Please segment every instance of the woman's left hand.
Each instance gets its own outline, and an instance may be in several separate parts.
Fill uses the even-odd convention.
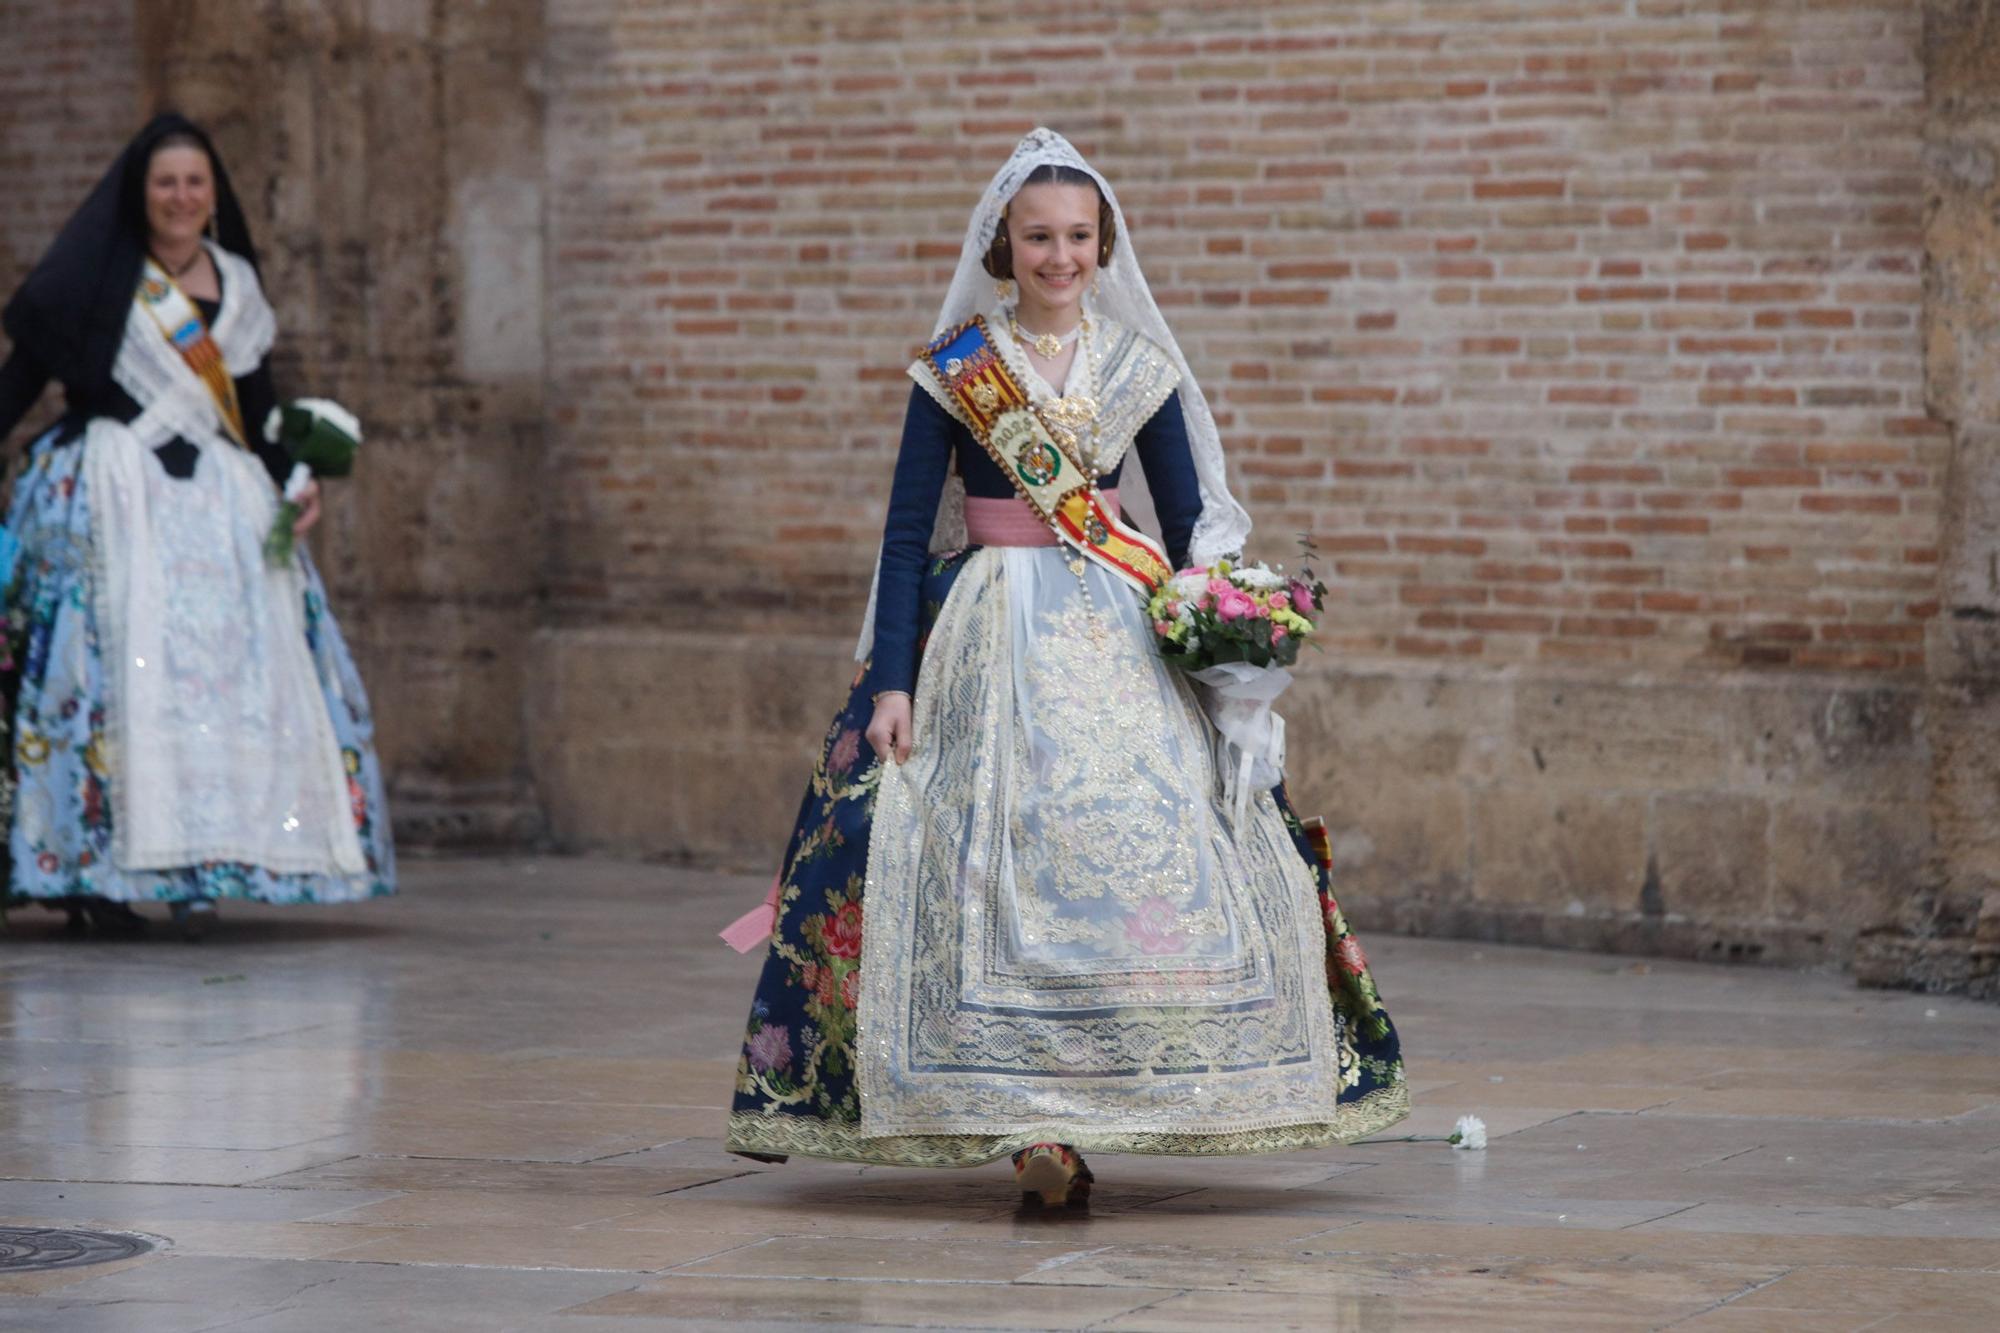
[[[299,517],[294,521],[293,532],[296,537],[303,537],[316,525],[321,515],[320,488],[317,481],[313,480],[304,487],[297,501],[301,511]]]

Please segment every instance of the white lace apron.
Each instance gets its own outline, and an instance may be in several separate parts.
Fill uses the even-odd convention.
[[[969,557],[931,633],[914,698],[914,749],[907,764],[885,767],[874,813],[866,884],[858,1063],[863,1136],[1040,1132],[1083,1147],[1139,1134],[1248,1134],[1338,1120],[1343,1034],[1328,995],[1315,885],[1268,793],[1258,794],[1240,833],[1220,813],[1207,724],[1186,684],[1163,661],[1134,594],[1091,564],[1087,595],[1059,548],[985,548]]]
[[[1316,885],[1267,793],[1235,824],[1219,811],[1210,728],[1188,685],[1164,662],[1138,596],[1104,568],[1041,545],[985,547],[968,558],[928,638],[913,701],[913,751],[908,763],[884,768],[870,835],[857,1059],[863,1137],[1038,1134],[1080,1146],[1116,1147],[1147,1135],[1268,1136],[1289,1144],[1285,1128],[1338,1122],[1343,1033],[1328,998]],[[1090,464],[1108,473],[1176,382],[1171,362],[1153,344],[1106,320],[1064,387],[1100,402]],[[1035,402],[1054,393],[1007,338],[995,350]],[[913,368],[916,381],[953,411],[933,377]]]
[[[344,766],[306,640],[302,567],[268,568],[261,549],[279,500],[261,461],[226,437],[213,396],[146,311],[134,302],[113,376],[144,410],[130,426],[100,417],[87,428],[84,465],[92,518],[95,621],[107,678],[107,731],[115,801],[113,858],[123,871],[163,870],[210,861],[242,862],[289,874],[359,874],[367,869],[350,808]],[[211,331],[233,376],[254,370],[270,346],[275,322],[249,263],[211,246],[224,283],[224,303]],[[201,450],[193,478],[170,478],[150,451],[178,435]]]

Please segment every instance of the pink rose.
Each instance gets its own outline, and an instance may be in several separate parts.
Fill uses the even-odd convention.
[[[860,903],[844,903],[833,913],[822,918],[822,939],[828,953],[841,958],[858,958],[861,952],[862,942],[863,908]]]
[[[1279,591],[1272,594],[1269,600],[1270,607],[1274,610],[1284,610],[1289,608],[1290,600],[1286,592]]]
[[[1197,567],[1188,567],[1177,572],[1176,577],[1195,576],[1202,575],[1205,571]]]
[[[1336,954],[1340,967],[1349,974],[1359,976],[1368,969],[1368,961],[1362,947],[1354,936],[1349,935],[1340,939],[1336,947]]]
[[[1272,641],[1274,645],[1281,643],[1288,637],[1288,631],[1282,626],[1278,626],[1274,625],[1272,631]]]
[[[828,755],[827,766],[830,772],[843,774],[851,771],[860,755],[861,735],[859,730],[851,727],[844,730],[835,742]]]
[[[1294,581],[1290,588],[1290,597],[1294,608],[1303,614],[1309,614],[1318,609],[1311,590],[1306,584]]]
[[[1171,617],[1176,617],[1180,614],[1181,606],[1181,602],[1177,599],[1173,599],[1168,602],[1166,606],[1167,614]]]
[[[1169,636],[1173,627],[1172,622],[1162,619],[1154,622],[1154,628],[1157,635],[1164,638]]]
[[[1233,585],[1225,579],[1217,577],[1209,580],[1207,587],[1207,592],[1219,598],[1225,593],[1233,589]]]
[[[1225,622],[1253,617],[1257,609],[1255,603],[1249,596],[1231,587],[1217,596],[1217,615]]]

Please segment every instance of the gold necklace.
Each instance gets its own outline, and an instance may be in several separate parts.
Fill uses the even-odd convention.
[[[1009,313],[1010,331],[1017,340],[1031,347],[1045,359],[1054,359],[1083,331],[1083,321],[1066,335],[1058,335],[1048,332],[1031,335],[1022,329],[1014,315]]]
[[[1097,427],[1099,405],[1092,394],[1066,391],[1054,397],[1041,408],[1040,415],[1053,440],[1077,463],[1091,482],[1096,481]],[[1087,316],[1080,323],[1076,331],[1080,338],[1079,353],[1094,391],[1096,385],[1094,348],[1088,335],[1089,323]],[[1092,443],[1088,451],[1082,448],[1082,436],[1087,429]],[[1070,378],[1074,379],[1077,369],[1073,366]]]

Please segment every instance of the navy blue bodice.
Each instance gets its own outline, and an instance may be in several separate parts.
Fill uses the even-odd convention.
[[[1010,498],[1018,492],[964,426],[919,387],[913,387],[895,472],[882,547],[870,691],[913,690],[918,662],[919,591],[940,497],[954,457],[969,497]],[[1176,568],[1186,564],[1189,540],[1202,508],[1198,482],[1177,391],[1170,394],[1135,436],[1131,452],[1137,455],[1160,522],[1164,544]],[[1104,490],[1117,486],[1124,460],[1098,482]]]

